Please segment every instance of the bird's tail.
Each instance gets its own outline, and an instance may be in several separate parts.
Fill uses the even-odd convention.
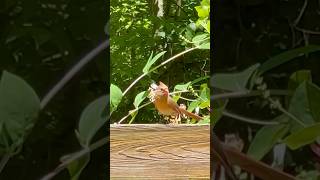
[[[191,118],[196,119],[198,121],[204,119],[202,117],[196,114],[190,112],[185,109],[181,108],[179,108],[179,109],[181,113],[186,115]]]

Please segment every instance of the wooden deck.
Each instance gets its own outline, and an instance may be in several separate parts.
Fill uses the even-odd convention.
[[[178,125],[174,126],[168,125],[153,124],[145,125],[147,124],[136,125],[110,125],[110,155],[111,159],[110,166],[110,171],[111,179],[209,179],[210,173],[210,130],[209,125]]]

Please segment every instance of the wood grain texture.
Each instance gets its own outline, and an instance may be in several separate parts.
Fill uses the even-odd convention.
[[[111,159],[110,166],[110,171],[111,179],[209,179],[210,173],[210,129],[209,125],[175,125],[177,126],[156,124],[148,125],[139,125],[110,125],[110,155]]]

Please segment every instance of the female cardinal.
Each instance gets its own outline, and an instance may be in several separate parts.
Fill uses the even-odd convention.
[[[152,87],[152,89],[151,93],[153,94],[153,98],[154,98],[153,102],[156,108],[161,114],[165,115],[178,117],[183,115],[184,114],[191,118],[195,119],[198,121],[202,119],[203,118],[199,116],[193,113],[192,113],[181,107],[169,96],[169,92],[168,88],[165,84],[160,81],[158,86],[156,86]]]

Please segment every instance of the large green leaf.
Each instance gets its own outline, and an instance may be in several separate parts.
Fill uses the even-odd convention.
[[[103,114],[103,113],[106,108],[107,100],[107,96],[103,96],[99,98],[90,103],[84,110],[81,115],[79,123],[78,132],[78,134],[77,134],[81,144],[84,146],[88,146],[91,140],[96,133],[103,125],[107,120],[107,119]]]
[[[308,96],[309,104],[310,111],[313,117],[314,121],[319,122],[320,122],[320,92],[320,88],[314,84],[309,82],[308,84],[307,82],[307,92]]]
[[[111,84],[110,89],[110,111],[111,113],[117,109],[117,107],[121,101],[123,95],[121,89],[117,86],[113,84]]]
[[[156,57],[151,58],[153,54],[153,52],[149,58],[148,62],[147,63],[143,69],[143,73],[147,73],[152,65],[162,56],[166,53],[166,51],[162,51],[164,52],[161,52],[156,55],[154,56]]]
[[[284,52],[278,55],[274,56],[261,65],[259,68],[260,73],[262,74],[272,69],[289,61],[294,59],[294,58],[302,56],[302,55],[318,51],[320,50],[320,46],[314,45],[310,45],[306,46],[298,48]]]
[[[290,148],[294,150],[303,146],[311,143],[315,141],[320,135],[320,123],[319,123],[312,125],[302,129],[294,133],[293,133],[287,137],[286,138],[284,141],[289,147]]]
[[[289,109],[289,113],[293,114],[300,122],[294,121],[296,120],[291,119],[291,122],[293,126],[291,130],[291,131],[295,131],[298,129],[304,128],[302,127],[314,124],[314,120],[310,112],[309,101],[307,91],[307,83],[306,81],[302,83],[301,83],[296,90],[293,95],[290,102]]]
[[[253,65],[241,72],[237,73],[222,73],[214,74],[211,79],[211,86],[214,87],[225,90],[236,91],[246,90],[246,86],[248,82],[248,81],[252,75],[257,69],[259,66],[259,64],[254,64],[256,65]]]
[[[35,92],[24,80],[17,76],[6,71],[4,71],[1,78],[0,87],[0,154],[7,153],[12,153],[20,148],[31,129],[34,126],[37,115],[40,109],[40,100]]]
[[[283,136],[287,133],[289,129],[288,125],[280,124],[281,125],[276,125],[266,126],[262,127],[258,132],[251,143],[247,153],[249,155],[255,159],[258,160],[262,159]],[[284,118],[281,116],[277,117],[280,118]]]

